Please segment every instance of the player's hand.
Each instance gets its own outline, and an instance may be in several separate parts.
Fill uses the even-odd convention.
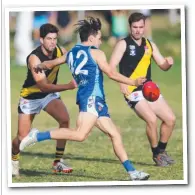
[[[33,68],[36,73],[37,73],[41,72],[41,74],[43,70],[48,70],[49,69],[44,62],[42,63],[37,65]]]
[[[128,89],[128,85],[120,83],[120,91],[125,95],[129,95],[130,93]]]
[[[175,63],[174,62],[173,58],[169,56],[170,57],[167,57],[165,58],[166,62],[169,66],[171,66]]]
[[[74,89],[78,87],[78,86],[75,80],[73,79],[67,84],[69,85],[69,89]]]
[[[146,78],[144,77],[140,77],[136,79],[135,82],[135,86],[137,86],[137,87],[141,85],[143,85],[143,84],[146,80]]]

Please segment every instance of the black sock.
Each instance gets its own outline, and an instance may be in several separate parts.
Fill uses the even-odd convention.
[[[154,148],[152,147],[153,156],[157,156],[160,152],[160,150],[158,146]]]
[[[60,160],[63,156],[64,152],[64,148],[60,148],[56,147],[55,159],[54,162],[60,162]]]
[[[165,151],[167,144],[168,143],[164,143],[160,141],[159,140],[158,146],[160,150],[160,152],[161,152]]]

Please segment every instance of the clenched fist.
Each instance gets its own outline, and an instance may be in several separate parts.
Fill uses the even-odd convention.
[[[166,57],[165,59],[168,65],[172,66],[174,63],[174,61],[172,57]]]

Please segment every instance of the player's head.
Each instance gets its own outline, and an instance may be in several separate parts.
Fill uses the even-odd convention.
[[[76,32],[78,32],[79,33],[81,42],[86,42],[90,45],[99,48],[102,42],[101,41],[101,22],[97,17],[96,19],[92,17],[88,17],[87,19],[81,20],[76,24],[78,26],[76,30]]]
[[[59,31],[57,27],[51,24],[47,23],[48,24],[43,24],[40,28],[40,41],[42,45],[48,52],[52,52],[55,48],[57,43],[58,30]]]
[[[130,28],[131,34],[131,36],[136,40],[138,40],[142,38],[144,34],[145,26],[145,16],[141,13],[136,12],[130,15],[128,20]]]

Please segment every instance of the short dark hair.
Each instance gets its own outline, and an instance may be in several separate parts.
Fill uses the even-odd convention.
[[[53,24],[47,23],[45,24],[43,24],[40,28],[40,36],[41,38],[45,38],[46,37],[48,33],[58,33],[59,29],[55,26]]]
[[[75,31],[77,33],[79,33],[81,41],[82,42],[87,41],[89,36],[92,35],[96,36],[97,35],[99,30],[101,30],[101,22],[99,18],[88,17],[88,18],[83,20],[79,20],[77,24],[74,25],[78,26]]]
[[[136,12],[132,14],[129,16],[129,17],[128,21],[130,26],[131,26],[133,22],[137,22],[141,20],[144,20],[145,23],[145,19],[146,19],[144,15],[142,13]]]

